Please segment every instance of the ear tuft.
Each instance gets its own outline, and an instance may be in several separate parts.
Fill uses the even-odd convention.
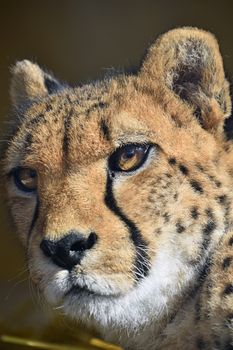
[[[12,76],[11,83],[10,92],[12,103],[15,107],[17,107],[27,102],[31,102],[35,100],[46,96],[57,91],[62,88],[62,85],[55,79],[47,73],[42,70],[38,65],[28,60],[22,60],[24,61],[19,61],[13,66],[11,70]]]

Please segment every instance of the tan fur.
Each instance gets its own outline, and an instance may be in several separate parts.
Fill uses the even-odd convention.
[[[11,85],[11,91],[10,91],[13,104],[15,105],[19,105],[29,98],[36,98],[46,96],[47,91],[44,85],[44,76],[41,70],[37,64],[32,64],[29,60],[25,60],[17,63],[12,69],[12,74],[14,78]]]
[[[74,88],[60,86],[50,95],[44,77],[53,78],[29,61],[18,62],[13,69],[11,92],[12,102],[18,111],[19,123],[18,129],[11,137],[4,161],[4,173],[6,177],[9,203],[17,229],[28,252],[31,277],[49,299],[65,306],[65,312],[90,324],[99,327],[106,339],[119,343],[127,349],[230,349],[233,341],[232,321],[233,305],[233,290],[223,291],[232,284],[233,252],[229,241],[232,236],[233,202],[232,186],[233,156],[231,141],[226,141],[223,129],[224,119],[230,115],[231,109],[229,86],[224,74],[222,60],[216,39],[209,33],[193,28],[183,28],[173,30],[161,36],[149,50],[146,58],[138,74],[134,76],[116,76],[97,83]],[[70,281],[62,277],[66,272],[45,257],[40,248],[41,241],[45,238],[55,241],[64,237],[73,229],[88,237],[91,232],[97,232],[98,240],[94,248],[87,251],[80,264],[76,265],[72,273],[79,283],[86,283],[92,295],[81,294],[77,299],[64,296],[69,290]],[[113,181],[113,196],[124,217],[108,205],[109,190],[107,186],[108,158],[119,147],[130,143],[154,144],[153,148],[144,166],[129,176],[117,174]],[[149,275],[137,281],[135,277],[135,262],[138,258],[135,246],[130,236],[130,226],[124,218],[128,218],[139,230],[145,243]],[[38,174],[38,194],[30,195],[20,192],[9,173],[18,166],[35,169]],[[32,228],[37,200],[39,201],[39,213]],[[148,285],[157,291],[148,299]],[[161,301],[161,306],[154,306]]]

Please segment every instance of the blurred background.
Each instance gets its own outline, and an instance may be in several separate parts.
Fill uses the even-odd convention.
[[[122,69],[123,68],[137,67],[146,48],[161,33],[177,26],[196,26],[213,32],[219,41],[228,75],[231,79],[233,72],[233,2],[229,0],[216,1],[204,0],[156,0],[152,1],[122,0],[39,0],[8,0],[4,1],[0,0],[0,123],[1,143],[4,139],[4,131],[10,106],[8,91],[10,78],[9,67],[17,61],[26,58],[37,62],[42,66],[54,72],[56,77],[73,85],[103,76],[106,70],[113,67]],[[25,266],[23,250],[18,242],[4,203],[1,203],[0,214],[0,334],[6,334],[26,336],[42,339],[63,342],[71,338],[70,334],[75,334],[73,326],[61,317],[54,322],[53,312],[46,311],[36,294],[30,286]],[[84,330],[79,330],[80,346],[90,340]],[[6,345],[0,347],[6,349]]]

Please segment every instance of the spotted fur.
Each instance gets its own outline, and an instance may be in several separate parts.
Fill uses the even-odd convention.
[[[222,60],[216,40],[210,33],[193,28],[182,28],[173,30],[161,36],[149,50],[140,70],[134,75],[116,75],[88,85],[71,88],[62,84],[41,70],[38,65],[25,60],[17,63],[12,69],[11,97],[14,108],[16,130],[10,138],[3,162],[3,175],[6,181],[9,204],[19,234],[26,249],[31,277],[50,303],[61,307],[66,314],[98,328],[105,338],[130,350],[169,349],[233,349],[233,190],[233,161],[232,142],[226,140],[223,129],[224,121],[231,113],[229,86],[224,74]],[[130,173],[112,171],[110,159],[115,151],[127,144],[150,145],[148,157],[140,168]],[[38,175],[38,190],[32,193],[23,192],[17,187],[12,174],[20,167],[35,169]],[[79,236],[80,258],[74,266],[71,257],[69,268],[64,267],[53,251],[58,243],[67,249],[68,236],[75,240]]]

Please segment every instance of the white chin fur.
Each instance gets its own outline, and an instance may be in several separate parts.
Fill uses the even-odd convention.
[[[71,288],[72,287],[69,281],[69,271],[65,270],[61,270],[61,271],[55,273],[50,280],[44,281],[43,282],[43,289],[44,295],[47,301],[52,305],[57,305],[61,304],[65,296],[65,295]]]
[[[89,277],[84,279],[82,286],[80,276],[70,275],[68,271],[64,270],[51,274],[43,274],[42,288],[49,303],[63,306],[63,311],[69,316],[75,319],[80,320],[88,324],[95,324],[105,333],[114,328],[119,330],[126,329],[132,332],[156,323],[171,309],[171,304],[176,300],[176,296],[181,294],[181,290],[187,286],[194,278],[195,271],[185,264],[182,257],[179,252],[168,246],[164,247],[157,254],[149,275],[148,277],[144,278],[133,288],[126,290],[124,285],[119,294],[115,280],[104,281],[100,278],[96,279]],[[77,280],[79,287],[90,287],[93,293],[83,290],[74,293],[70,292]],[[117,281],[119,288],[121,283]],[[181,283],[180,276],[183,276]]]
[[[131,331],[153,324],[163,317],[171,307],[177,295],[180,295],[181,289],[186,287],[194,277],[195,272],[182,262],[182,258],[177,256],[173,258],[172,265],[167,258],[169,252],[158,252],[155,262],[148,277],[141,280],[138,285],[123,295],[113,296],[96,295],[81,291],[80,293],[67,295],[64,301],[64,312],[75,319],[81,320],[87,323],[93,323],[99,326],[104,331],[114,328],[119,330],[124,329]],[[181,285],[178,282],[181,276],[185,276]]]

